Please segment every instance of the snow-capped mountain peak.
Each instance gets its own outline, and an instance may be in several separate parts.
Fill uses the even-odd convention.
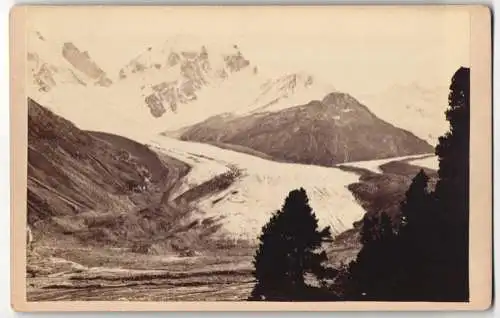
[[[166,40],[161,46],[148,48],[142,53],[132,60],[123,68],[119,72],[119,78],[123,81],[128,81],[139,87],[145,102],[150,109],[151,114],[155,117],[160,117],[169,110],[175,113],[180,104],[188,104],[198,99],[199,92],[206,86],[212,86],[227,79],[232,75],[250,66],[250,61],[246,59],[236,44],[226,46],[207,44],[194,37],[178,37]]]
[[[78,48],[71,42],[60,43],[56,41],[49,39],[40,32],[35,30],[27,33],[27,44],[28,78],[30,82],[29,88],[35,95],[41,92],[47,92],[59,85],[72,85],[83,86],[92,85],[108,87],[113,82],[108,78],[106,74],[92,59],[88,52],[80,52]]]
[[[292,106],[292,105],[303,104],[337,90],[333,86],[321,82],[314,76],[305,72],[296,72],[287,74],[267,81],[260,86],[261,90],[259,94],[252,103],[250,108],[255,112],[268,111],[275,111]]]
[[[247,115],[252,113],[275,112],[298,105],[305,105],[314,100],[319,101],[325,96],[338,90],[315,74],[299,71],[277,74],[253,64],[241,47],[236,43],[203,39],[193,36],[177,36],[166,40],[159,45],[147,47],[120,70],[116,81],[109,87],[110,81],[104,72],[91,58],[91,53],[81,50],[71,41],[56,42],[37,31],[29,32],[28,45],[28,65],[33,91],[29,94],[38,101],[38,95],[45,95],[41,101],[64,110],[69,100],[73,106],[63,113],[74,113],[75,118],[84,118],[90,104],[106,113],[114,114],[118,112],[132,121],[145,120],[150,128],[158,131],[173,130],[199,123],[210,117],[226,113],[236,115]],[[355,96],[378,117],[398,127],[404,128],[433,144],[449,128],[443,116],[447,105],[447,88],[429,88],[414,82],[390,87],[385,91],[374,94],[356,94]],[[75,94],[86,97],[78,101],[74,99]],[[79,111],[76,102],[82,105]],[[351,111],[346,108],[343,113]]]

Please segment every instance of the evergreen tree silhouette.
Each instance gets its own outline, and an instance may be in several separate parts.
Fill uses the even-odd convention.
[[[428,283],[431,276],[428,270],[430,260],[427,256],[427,251],[429,240],[428,232],[432,227],[432,203],[428,188],[429,177],[421,170],[413,179],[405,195],[405,198],[401,204],[401,215],[393,221],[385,212],[374,216],[365,215],[361,232],[361,241],[363,245],[355,261],[350,264],[347,275],[343,279],[342,286],[346,300],[382,300],[389,301],[422,300],[429,296]]]
[[[469,141],[470,103],[469,99],[470,73],[469,68],[460,68],[455,73],[450,84],[449,107],[445,114],[450,124],[450,131],[440,138],[436,150],[439,160],[438,179],[434,192],[429,195],[427,187],[428,177],[421,171],[415,178],[406,194],[406,198],[401,207],[403,225],[399,240],[402,247],[398,253],[404,260],[404,268],[407,272],[400,281],[399,294],[410,300],[445,301],[467,301],[469,296],[468,276],[469,216]]]
[[[382,299],[389,300],[395,298],[394,272],[398,267],[398,258],[394,257],[397,250],[397,238],[391,218],[385,212],[377,216],[369,216],[365,215],[361,232],[361,239],[363,246],[356,258],[349,266],[347,275],[342,279],[343,281],[341,285],[344,290],[344,298],[347,300],[377,300]]]
[[[394,227],[385,214],[376,217],[365,216],[361,234],[362,247],[355,261],[351,263],[341,283],[346,300],[442,301],[467,301],[469,297],[468,273],[469,237],[469,140],[470,104],[469,100],[470,72],[468,68],[460,68],[453,76],[450,87],[449,104],[446,117],[450,124],[450,131],[440,138],[436,150],[439,160],[438,179],[434,192],[430,193],[428,187],[429,178],[422,169],[414,178],[401,204],[399,226]]]
[[[414,228],[419,228],[418,223],[420,223],[423,218],[421,217],[423,212],[427,211],[429,207],[429,194],[428,187],[429,177],[425,173],[423,169],[421,169],[418,174],[414,177],[410,186],[406,192],[404,201],[401,204],[401,227],[408,231]]]
[[[418,174],[414,177],[410,186],[406,192],[405,198],[401,204],[401,216],[398,234],[398,242],[394,257],[399,257],[399,268],[394,270],[394,280],[398,283],[394,291],[399,298],[403,300],[428,300],[432,299],[433,288],[434,282],[432,278],[435,264],[435,260],[430,256],[433,248],[434,242],[437,238],[435,234],[441,230],[436,226],[435,217],[436,213],[433,204],[432,198],[428,188],[429,177],[425,173],[422,168]]]
[[[438,279],[436,285],[436,292],[440,298],[450,301],[467,301],[469,297],[469,277],[468,273],[469,243],[469,172],[470,128],[470,69],[462,67],[456,71],[451,81],[449,99],[449,107],[446,113],[446,117],[450,124],[450,131],[440,138],[436,150],[439,159],[439,176],[434,195],[439,216],[437,220],[441,226],[440,246],[437,257],[440,264]]]
[[[320,278],[325,272],[322,263],[327,260],[326,251],[319,251],[323,242],[331,241],[330,227],[326,227],[321,232],[318,228],[318,221],[308,202],[308,198],[305,190],[301,188],[289,193],[281,209],[277,211],[263,228],[260,237],[260,244],[253,263],[255,268],[253,274],[257,282],[249,300],[303,300],[307,297],[308,287],[305,282],[304,274],[308,273]]]

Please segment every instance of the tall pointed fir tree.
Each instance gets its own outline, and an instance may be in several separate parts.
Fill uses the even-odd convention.
[[[408,231],[420,228],[419,224],[423,221],[421,217],[422,213],[429,210],[429,197],[428,186],[429,178],[422,168],[417,175],[413,179],[408,189],[405,194],[405,198],[401,204],[401,227],[406,229]]]
[[[470,139],[470,69],[462,67],[456,71],[451,81],[449,99],[449,107],[446,113],[446,117],[450,124],[450,131],[440,138],[436,150],[439,160],[439,179],[436,185],[435,194],[436,205],[439,212],[439,221],[442,226],[441,230],[443,234],[440,238],[440,264],[439,279],[435,289],[440,299],[451,301],[467,301],[469,297],[469,276],[468,272],[469,244],[469,161]]]
[[[398,285],[395,293],[403,300],[428,300],[433,289],[432,270],[435,261],[429,256],[432,249],[433,243],[437,238],[436,233],[439,233],[439,229],[434,221],[435,215],[432,203],[432,199],[428,188],[429,178],[422,168],[418,174],[414,177],[410,186],[405,194],[405,198],[401,204],[401,219],[398,232],[398,249],[395,256],[400,259],[400,266],[395,272],[395,279]]]
[[[270,220],[263,228],[260,237],[260,244],[255,256],[254,265],[255,269],[253,273],[257,283],[249,300],[304,300],[308,297],[309,289],[305,281],[305,275],[308,273],[319,277],[324,271],[322,263],[327,260],[326,252],[320,250],[323,242],[331,241],[330,227],[318,230],[318,221],[308,202],[308,198],[305,189],[292,190],[287,197],[282,208],[273,215]]]
[[[357,256],[355,261],[351,262],[349,266],[347,275],[343,279],[342,285],[345,300],[366,300],[393,299],[394,291],[394,271],[398,266],[396,254],[396,249],[397,239],[392,220],[385,212],[379,215],[369,216],[365,214],[361,231],[361,241],[363,246]]]

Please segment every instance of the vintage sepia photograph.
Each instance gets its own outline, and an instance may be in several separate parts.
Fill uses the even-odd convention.
[[[27,118],[25,172],[25,211],[19,231],[25,232],[23,273],[26,302],[120,301],[125,302],[421,302],[470,303],[473,271],[492,271],[486,255],[481,267],[471,266],[471,219],[491,219],[491,202],[471,209],[471,162],[472,146],[471,113],[492,105],[472,103],[472,9],[466,6],[337,8],[193,7],[120,8],[104,7],[26,7],[22,9],[22,57],[22,98]],[[484,156],[491,156],[490,136],[482,134]],[[482,282],[487,296],[492,281]]]

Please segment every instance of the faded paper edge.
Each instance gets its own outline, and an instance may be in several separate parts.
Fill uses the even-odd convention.
[[[455,5],[451,7],[469,11],[470,17],[470,67],[471,71],[470,162],[470,210],[475,216],[470,218],[470,303],[421,302],[248,302],[244,301],[232,302],[219,301],[213,302],[181,302],[177,301],[165,302],[79,301],[26,302],[26,247],[24,235],[26,227],[27,212],[27,106],[25,90],[26,71],[26,58],[25,25],[27,10],[49,10],[55,7],[74,10],[77,15],[79,9],[103,6],[34,6],[25,5],[12,7],[10,14],[10,81],[11,167],[11,304],[13,309],[20,312],[51,311],[81,312],[86,311],[378,311],[487,310],[492,304],[492,139],[491,11],[487,6],[471,5]],[[334,6],[244,7],[172,7],[173,10],[186,10],[182,13],[188,13],[192,10],[242,10],[251,8],[253,10],[276,10],[278,15],[287,9],[302,10],[312,15],[315,10],[361,10],[369,8],[385,9],[398,8],[402,6],[340,6]],[[114,10],[114,15],[129,10],[152,10],[156,7],[106,6],[108,10]],[[433,6],[418,5],[409,7],[419,7],[426,10],[433,9],[450,9],[450,6],[440,5]]]

